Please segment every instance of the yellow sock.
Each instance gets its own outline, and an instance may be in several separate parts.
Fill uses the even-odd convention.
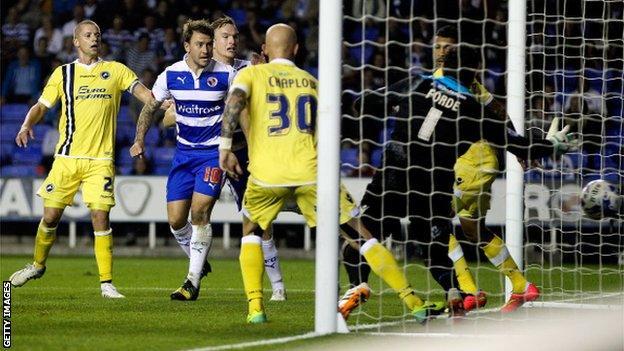
[[[367,261],[372,270],[379,276],[393,289],[399,294],[399,296],[410,310],[417,306],[423,305],[423,301],[417,296],[408,282],[404,273],[400,268],[391,253],[375,239],[370,239],[361,247],[360,251]]]
[[[458,280],[460,289],[466,293],[476,295],[478,289],[476,285],[472,274],[468,266],[461,247],[455,236],[451,234],[449,240],[449,248],[448,255],[453,262],[454,269]]]
[[[245,291],[249,304],[249,313],[264,311],[263,302],[263,291],[262,284],[264,269],[264,261],[260,237],[253,235],[246,235],[241,240],[241,248],[239,258]]]
[[[112,229],[109,229],[105,231],[94,231],[94,250],[100,278],[100,282],[111,281],[112,279],[112,252],[113,244]]]
[[[494,265],[505,275],[511,280],[514,293],[523,293],[528,282],[518,268],[515,262],[509,253],[504,243],[500,237],[495,236],[487,245],[483,247],[483,251],[490,261]]]
[[[57,227],[51,228],[46,227],[43,223],[43,221],[41,221],[38,226],[35,243],[34,254],[34,262],[35,266],[39,269],[45,267],[46,261],[48,257],[50,250],[54,243],[56,239],[56,233]]]

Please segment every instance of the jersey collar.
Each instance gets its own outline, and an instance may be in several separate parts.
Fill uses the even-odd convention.
[[[270,63],[281,64],[291,65],[294,66],[295,64],[291,60],[284,58],[276,58],[272,60],[271,59]]]
[[[204,67],[200,73],[199,76],[196,75],[194,70],[192,70],[188,64],[187,60],[188,54],[184,54],[183,59],[184,64],[189,72],[190,72],[195,80],[199,79],[199,77],[203,72],[207,71],[208,66]]]
[[[467,95],[471,95],[471,93],[469,89],[462,85],[456,80],[452,77],[443,75],[438,77],[437,78],[434,74],[431,78],[436,82],[440,83],[450,89],[456,92]]]
[[[93,69],[96,65],[102,61],[103,61],[99,56],[98,59],[94,62],[93,63],[88,65],[80,62],[79,59],[77,59],[73,62],[80,65],[85,68],[89,70]]]
[[[233,59],[232,64],[226,63],[222,61],[218,60],[213,57],[212,60],[216,62],[217,63],[219,63],[226,66],[226,67],[230,67],[233,68],[234,66],[235,60],[237,59]]]

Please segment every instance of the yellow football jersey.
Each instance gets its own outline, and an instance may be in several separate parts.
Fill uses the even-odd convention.
[[[99,60],[91,65],[82,64],[77,61],[60,66],[54,70],[42,92],[39,102],[50,108],[61,100],[61,113],[59,123],[60,138],[56,148],[56,156],[78,158],[113,160],[116,126],[116,119],[119,109],[121,96],[124,91],[129,90],[138,82],[136,74],[119,62]]]
[[[275,59],[269,63],[246,67],[238,73],[230,89],[240,88],[246,92],[248,97],[249,123],[248,145],[249,159],[249,170],[252,181],[263,186],[292,186],[316,183],[317,159],[315,132],[315,126],[317,106],[317,80],[307,72],[298,68],[291,61],[284,59]]]

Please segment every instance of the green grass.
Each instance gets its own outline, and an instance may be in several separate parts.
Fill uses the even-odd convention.
[[[214,272],[204,279],[200,297],[196,302],[169,301],[169,293],[180,285],[187,269],[187,259],[127,258],[116,258],[114,272],[116,286],[128,298],[121,300],[107,300],[100,297],[96,265],[93,258],[52,257],[48,260],[48,269],[44,277],[12,290],[12,346],[18,350],[174,350],[230,344],[303,334],[314,330],[314,265],[313,261],[285,260],[282,264],[289,300],[281,303],[267,302],[268,325],[245,325],[246,305],[238,263],[234,260],[213,260],[212,264]],[[541,268],[531,266],[527,275],[545,291],[556,294],[579,289],[590,291],[622,291],[623,281],[621,267],[604,267],[601,279],[595,272],[597,267],[589,266],[582,272],[569,271],[569,267],[552,270],[546,275]],[[369,302],[348,321],[352,323],[374,323],[381,314],[386,321],[404,319],[405,311],[395,294],[386,289],[379,295],[379,279],[371,275],[371,285],[375,293]],[[485,267],[476,271],[480,286],[490,293],[489,306],[501,305],[503,281],[498,273]],[[409,264],[407,271],[410,280],[419,290],[438,289],[419,264]],[[1,260],[0,274],[5,279],[29,261],[28,257],[3,256]],[[273,346],[267,349],[283,349],[311,343],[301,341],[290,344]],[[332,341],[334,336],[313,341],[320,346]],[[438,290],[434,290],[429,298],[440,298],[443,294]],[[265,293],[269,298],[270,288],[265,278]]]

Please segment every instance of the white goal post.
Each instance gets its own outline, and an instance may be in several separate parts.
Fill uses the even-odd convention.
[[[509,0],[509,15],[507,29],[508,40],[507,59],[507,112],[516,129],[520,135],[524,135],[525,111],[525,60],[526,38],[526,0]],[[506,156],[506,232],[505,240],[509,251],[519,268],[523,270],[524,248],[523,238],[524,234],[524,213],[523,209],[524,191],[524,173],[515,156],[507,151]],[[506,278],[505,288],[506,300],[510,297],[512,290],[510,279]]]
[[[319,91],[318,122],[317,221],[315,279],[315,332],[319,334],[335,333],[337,329],[338,263],[338,254],[339,208],[338,193],[340,178],[340,119],[341,73],[342,21],[342,0],[321,0],[319,18]]]

